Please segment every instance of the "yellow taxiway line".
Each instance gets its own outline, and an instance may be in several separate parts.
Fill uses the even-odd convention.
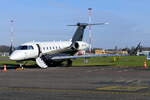
[[[64,92],[69,93],[83,93],[88,94],[86,93],[97,94],[124,94],[139,95],[150,96],[150,92],[140,92],[142,93],[138,92],[124,91],[112,91],[114,90],[106,91],[98,90],[99,88],[91,90],[82,90],[68,89],[55,89],[41,88],[16,88],[2,87],[4,88],[0,88],[1,91],[4,90],[21,91],[30,91],[35,92],[33,91],[40,92],[62,92],[66,93]]]

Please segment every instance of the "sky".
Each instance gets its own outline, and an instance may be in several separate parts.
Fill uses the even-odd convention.
[[[150,46],[150,8],[149,3],[150,5],[150,0],[0,0],[0,45],[10,45],[11,33],[11,27],[13,26],[14,32],[14,42],[15,46],[16,46],[25,42],[34,41],[70,40],[72,37],[77,27],[66,26],[70,24],[75,24],[78,22],[88,22],[88,8],[92,8],[92,23],[109,22],[109,25],[96,26],[92,26],[92,47],[103,48],[107,49],[109,48],[113,48],[116,46],[119,48],[129,47],[136,46],[141,41],[143,46]],[[89,37],[88,28],[84,32],[84,41],[88,41]],[[14,20],[14,23],[11,25],[10,20]]]

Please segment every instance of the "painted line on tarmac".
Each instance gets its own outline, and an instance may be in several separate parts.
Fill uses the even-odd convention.
[[[144,89],[148,89],[148,87],[144,86],[108,86],[104,87],[97,88],[95,89],[100,90],[103,91],[101,90],[107,91],[105,90],[110,91],[123,91],[134,92]]]
[[[86,93],[97,94],[124,94],[139,95],[150,96],[150,93],[148,92],[144,92],[146,93],[142,92],[143,93],[136,92],[126,92],[128,91],[125,92],[121,91],[117,92],[113,91],[105,91],[91,90],[81,90],[67,89],[54,89],[40,88],[16,88],[2,87],[4,88],[0,88],[1,91],[4,90],[21,91],[30,91],[35,92],[33,91],[38,92],[59,92],[63,93],[61,92],[66,93],[64,92],[69,93],[83,93],[88,94]]]

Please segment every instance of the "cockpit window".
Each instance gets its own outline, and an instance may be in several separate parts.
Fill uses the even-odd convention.
[[[33,48],[33,46],[27,45],[29,46],[25,45],[21,45],[23,46],[20,46],[16,49],[19,50],[32,50]]]
[[[31,50],[33,49],[33,46],[28,46],[28,49]]]

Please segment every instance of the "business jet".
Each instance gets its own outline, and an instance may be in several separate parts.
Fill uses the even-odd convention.
[[[103,25],[107,23],[88,24],[86,23],[78,23],[75,25],[68,25],[71,26],[77,26],[75,33],[70,41],[61,41],[43,42],[30,42],[22,44],[14,50],[11,54],[9,58],[12,60],[18,61],[35,60],[38,66],[42,68],[46,68],[51,65],[60,65],[65,61],[67,62],[67,66],[71,66],[72,65],[72,61],[71,59],[77,58],[88,57],[105,56],[116,56],[111,54],[95,55],[76,55],[77,52],[83,50],[85,50],[89,48],[89,44],[85,42],[81,41],[83,40],[83,36],[85,28],[90,25]]]

